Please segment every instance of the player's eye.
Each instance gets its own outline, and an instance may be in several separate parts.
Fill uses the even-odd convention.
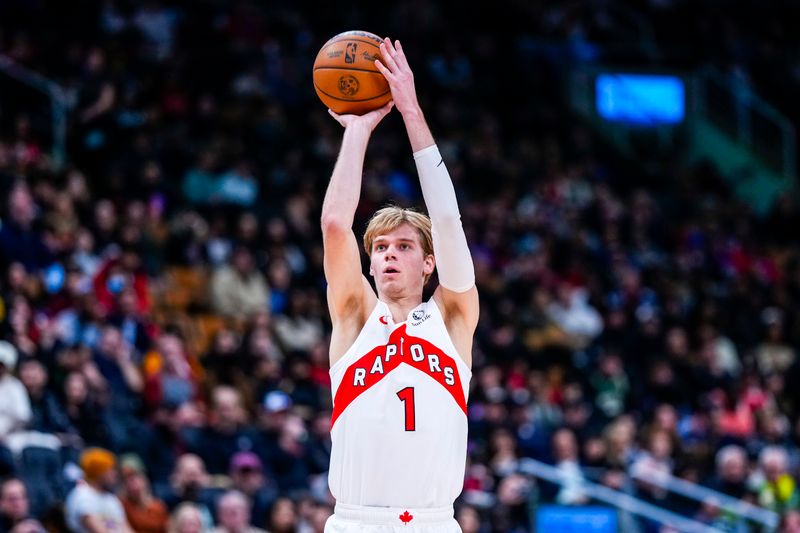
[[[382,251],[386,248],[385,245],[377,245],[376,248],[377,251]]]
[[[406,250],[410,248],[411,247],[407,244],[401,244],[400,248],[403,250]]]

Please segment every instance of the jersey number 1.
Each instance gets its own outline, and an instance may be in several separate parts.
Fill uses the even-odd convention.
[[[414,391],[414,387],[407,387],[397,392],[397,395],[404,404],[405,408],[405,431],[415,431],[415,414]]]

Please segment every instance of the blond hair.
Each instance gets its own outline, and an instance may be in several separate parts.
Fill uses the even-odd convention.
[[[378,236],[392,231],[404,224],[408,224],[417,230],[424,256],[433,255],[433,249],[430,218],[424,214],[409,208],[404,208],[397,206],[388,206],[378,210],[369,221],[363,239],[364,248],[367,254],[371,256],[373,243]]]

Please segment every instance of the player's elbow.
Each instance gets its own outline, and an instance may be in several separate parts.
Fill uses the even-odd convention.
[[[331,236],[343,234],[352,230],[352,221],[348,221],[345,217],[332,213],[323,213],[321,220],[321,228],[324,235],[331,235]]]

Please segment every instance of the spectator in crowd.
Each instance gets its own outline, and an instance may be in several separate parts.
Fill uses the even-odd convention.
[[[78,438],[88,445],[103,446],[108,446],[111,441],[105,422],[106,415],[105,406],[100,403],[95,392],[90,390],[88,380],[84,373],[75,371],[68,374],[64,383],[64,395],[65,411],[71,426],[76,429]]]
[[[784,341],[784,323],[785,319],[781,310],[775,307],[769,307],[762,312],[762,320],[766,329],[766,338],[757,346],[755,355],[759,370],[764,376],[774,373],[783,373],[794,364],[796,357],[795,349]]]
[[[0,341],[0,398],[4,398],[0,405],[0,442],[6,438],[13,432],[26,427],[32,417],[30,401],[26,390],[22,383],[15,377],[14,372],[17,363],[18,353],[15,347],[7,341]]]
[[[295,504],[290,498],[279,498],[274,503],[269,514],[269,521],[268,530],[272,533],[291,533],[296,531],[298,526],[298,517]]]
[[[231,481],[231,488],[238,491],[246,496],[251,510],[250,523],[257,524],[262,521],[277,498],[277,488],[269,482],[265,474],[261,459],[255,453],[248,451],[241,451],[232,456],[229,474]]]
[[[211,402],[208,426],[192,433],[188,438],[190,449],[200,457],[211,474],[227,474],[230,458],[238,451],[257,450],[259,441],[257,434],[247,423],[247,414],[238,391],[228,386],[219,386],[211,391]]]
[[[316,343],[320,342],[323,335],[322,322],[313,311],[314,299],[310,294],[304,291],[294,291],[290,297],[287,311],[275,318],[275,333],[283,349],[288,352],[295,351],[309,352]]]
[[[110,255],[100,267],[93,281],[94,292],[101,307],[105,313],[109,315],[121,311],[120,297],[126,290],[130,290],[135,297],[135,311],[144,315],[150,311],[149,284],[146,273],[143,267],[141,255],[136,244],[126,244],[114,254]]]
[[[297,513],[298,518],[294,530],[300,533],[324,533],[325,526],[329,517],[333,514],[333,506],[326,503],[319,503],[310,498],[305,498],[299,502],[297,506],[299,509]],[[281,522],[288,525],[292,524],[291,513],[285,511],[284,516],[287,518]],[[281,525],[279,522],[278,526],[280,529]]]
[[[52,254],[45,244],[40,234],[34,227],[37,216],[37,207],[28,185],[23,181],[18,181],[9,189],[7,202],[8,216],[0,229],[0,256],[6,261],[13,257],[27,272],[35,272],[51,263]]]
[[[220,315],[242,321],[261,311],[268,309],[269,291],[264,275],[257,269],[251,251],[244,247],[237,247],[232,254],[229,264],[218,268],[213,274],[210,287],[212,306]]]
[[[463,505],[456,511],[455,516],[458,523],[463,533],[480,533],[481,529],[481,521],[479,513],[474,507],[467,505]]]
[[[330,417],[328,413],[324,411],[315,416],[309,425],[309,441],[307,445],[307,457],[310,469],[312,474],[327,474],[327,466],[330,462],[331,444],[330,429]]]
[[[250,520],[250,507],[246,496],[240,492],[232,490],[221,495],[217,502],[217,511],[218,523],[217,527],[212,530],[213,533],[261,533],[266,530],[253,526]]]
[[[26,486],[21,479],[11,477],[0,482],[0,531],[8,532],[14,529],[14,527],[30,517],[29,512],[29,504]]]
[[[74,431],[58,399],[48,387],[48,373],[44,365],[39,360],[31,359],[21,362],[19,369],[19,377],[27,392],[30,401],[32,414],[29,426],[30,430],[46,433],[52,433],[64,436]]]
[[[220,180],[216,172],[217,160],[216,153],[210,150],[206,150],[201,154],[198,157],[195,165],[188,169],[183,179],[183,193],[189,203],[198,205],[216,203],[219,201]]]
[[[758,503],[762,506],[781,513],[791,510],[800,510],[800,494],[795,480],[788,471],[789,465],[789,459],[786,450],[777,446],[768,446],[759,453],[759,465],[763,474],[763,479],[758,486]]]
[[[191,502],[200,511],[204,528],[209,528],[213,523],[212,514],[214,493],[211,489],[211,480],[203,461],[199,456],[187,453],[180,456],[177,460],[167,486],[161,487],[158,494],[165,502],[170,510],[174,510],[183,502]]]
[[[547,313],[556,325],[570,337],[571,343],[577,348],[585,346],[602,332],[603,325],[601,314],[588,302],[589,294],[585,288],[574,286],[567,282],[563,282],[558,288],[558,297],[547,308]]]
[[[492,508],[494,528],[516,533],[528,530],[530,526],[530,519],[528,511],[534,492],[533,484],[531,480],[519,474],[515,473],[502,479],[497,488],[497,504]]]
[[[167,529],[168,533],[202,533],[208,530],[203,526],[202,511],[198,506],[189,502],[184,502],[177,506],[170,517]]]
[[[632,477],[638,480],[639,494],[646,499],[655,501],[663,500],[668,496],[668,492],[658,486],[657,480],[663,481],[669,479],[673,472],[672,449],[672,441],[667,432],[662,430],[651,431],[647,438],[647,443],[632,462],[629,470]]]
[[[122,492],[120,498],[128,522],[135,533],[166,533],[169,517],[166,505],[152,494],[144,466],[137,455],[127,455],[120,458],[120,469],[122,480]]]
[[[584,478],[580,468],[579,457],[579,452],[575,435],[571,430],[564,428],[555,432],[552,438],[555,464],[564,483],[555,498],[558,503],[569,505],[583,504],[587,502],[587,497],[581,489]]]
[[[219,187],[218,198],[221,203],[237,205],[243,207],[249,207],[253,206],[257,198],[259,190],[258,182],[253,173],[251,164],[245,160],[241,160],[230,169],[222,173],[219,177]]]
[[[116,415],[125,416],[130,414],[135,408],[137,398],[144,388],[144,382],[142,374],[137,362],[138,356],[135,352],[133,346],[124,340],[119,329],[112,326],[105,326],[102,331],[98,345],[93,357],[93,361],[106,383],[114,392],[110,406],[112,411]]]
[[[267,413],[272,412],[275,418],[274,425],[266,426],[262,438],[264,453],[267,458],[266,463],[279,488],[283,492],[301,491],[307,487],[309,472],[306,444],[308,440],[308,431],[304,420],[297,415],[289,412],[292,404],[288,396],[280,391],[272,391],[265,396],[264,408]],[[270,416],[265,413],[262,417],[266,418]]]
[[[158,336],[155,343],[155,350],[147,354],[144,360],[145,378],[143,396],[148,408],[153,411],[163,406],[168,406],[176,408],[200,398],[200,381],[202,377],[202,371],[198,362],[186,350],[185,343],[179,334],[173,331],[163,331]]]
[[[109,451],[101,448],[88,448],[80,455],[80,466],[84,475],[84,482],[77,485],[67,496],[65,504],[65,517],[68,528],[74,533],[117,532],[129,533],[133,531],[128,524],[123,506],[115,492],[118,479],[116,456]]]
[[[785,513],[782,517],[779,529],[780,533],[796,533],[800,532],[800,511],[792,510]]]
[[[722,493],[740,499],[745,499],[749,492],[747,483],[748,471],[748,463],[746,451],[738,445],[731,444],[717,450],[715,462],[716,466],[716,474],[708,483],[709,487]]]
[[[150,348],[156,329],[140,311],[137,307],[137,295],[133,287],[125,287],[118,295],[118,308],[109,316],[108,321],[120,330],[123,340],[135,349],[138,354],[145,354]]]

